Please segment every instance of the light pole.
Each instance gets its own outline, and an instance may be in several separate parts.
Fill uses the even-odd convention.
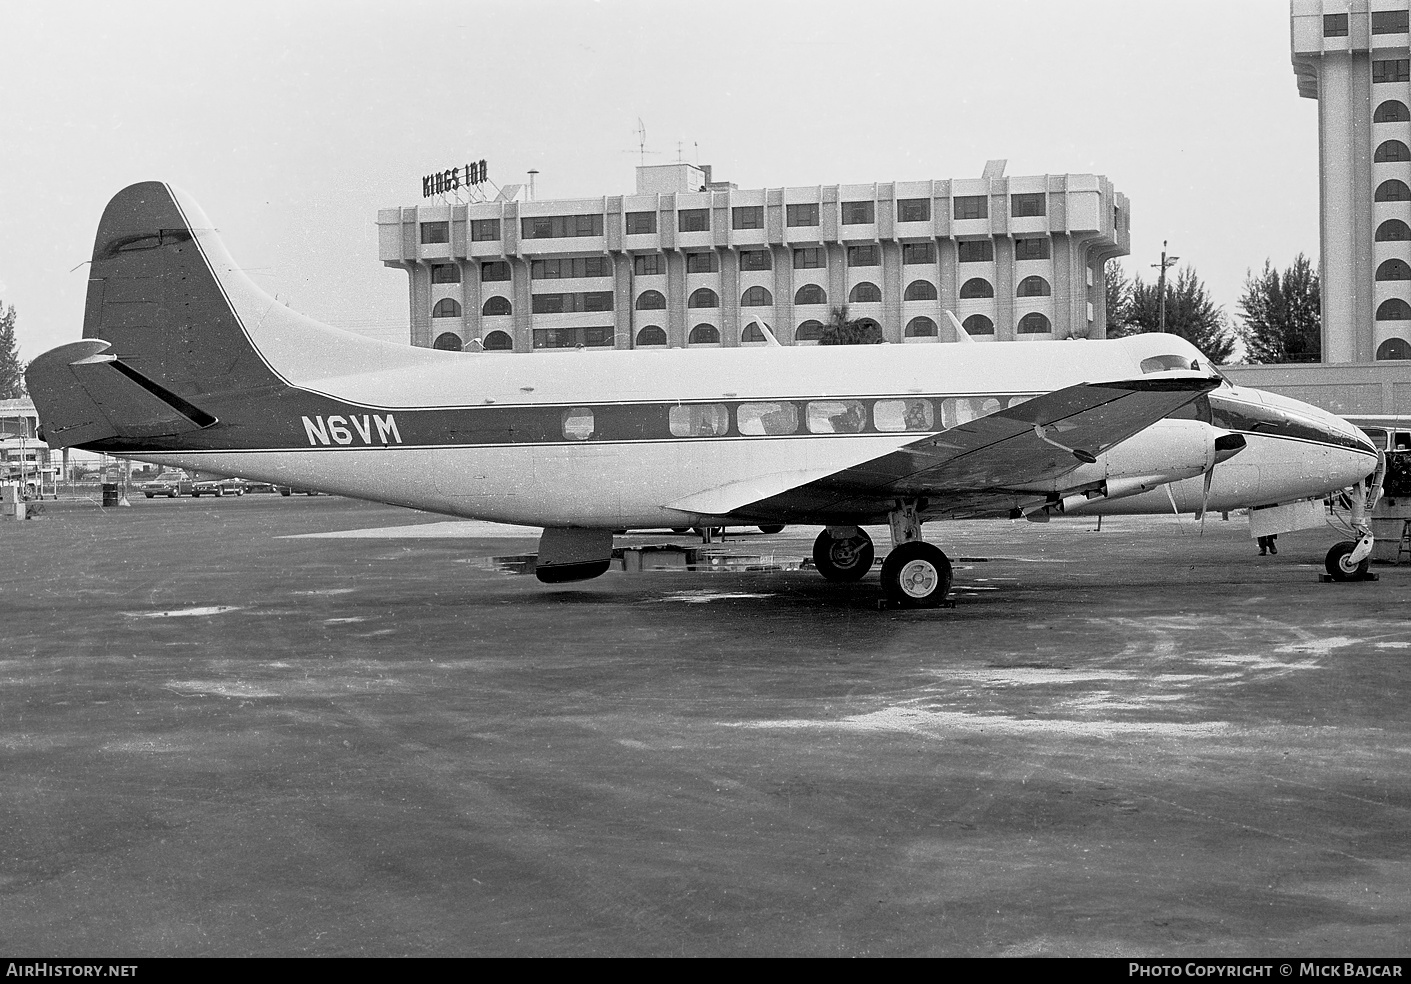
[[[1163,241],[1163,249],[1160,263],[1150,265],[1159,268],[1158,283],[1159,307],[1159,331],[1164,333],[1166,329],[1165,304],[1165,274],[1167,269],[1179,260],[1178,256],[1166,256],[1167,241]]]

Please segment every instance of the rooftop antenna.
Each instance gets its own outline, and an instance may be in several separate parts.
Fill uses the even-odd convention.
[[[637,134],[639,146],[637,152],[639,155],[639,161],[642,166],[645,166],[645,157],[648,155],[656,155],[660,152],[646,150],[646,129],[644,123],[640,117],[637,120],[637,127],[634,132]]]

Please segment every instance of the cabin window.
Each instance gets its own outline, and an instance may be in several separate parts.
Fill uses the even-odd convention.
[[[807,426],[810,433],[859,433],[864,429],[866,421],[866,412],[862,402],[855,400],[818,400],[807,403]]]
[[[797,406],[791,402],[771,401],[770,402],[748,403],[741,404],[737,409],[737,430],[742,436],[767,436],[793,434],[798,430],[799,418]]]
[[[884,400],[878,401],[873,408],[873,419],[875,428],[879,431],[886,432],[929,431],[934,430],[935,413],[934,404],[930,400],[918,399]]]
[[[945,429],[969,422],[983,416],[996,412],[1001,409],[1001,402],[995,398],[952,398],[942,401],[942,422]]]
[[[1192,367],[1189,359],[1179,355],[1162,355],[1143,359],[1140,364],[1140,368],[1143,373],[1149,373],[1173,370],[1190,370]]]
[[[671,407],[668,415],[670,432],[674,437],[716,437],[725,435],[729,428],[729,414],[727,408],[720,404],[705,404],[703,405],[679,405]]]
[[[579,407],[564,411],[562,418],[562,434],[568,440],[583,441],[589,440],[593,436],[594,428],[594,414],[590,408]]]

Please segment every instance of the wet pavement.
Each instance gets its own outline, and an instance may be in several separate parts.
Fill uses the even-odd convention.
[[[955,609],[915,612],[878,609],[876,579],[838,587],[801,568],[816,529],[734,536],[705,550],[692,535],[620,537],[621,566],[674,566],[550,588],[523,574],[534,534],[324,497],[138,500],[125,510],[48,503],[40,519],[0,526],[3,647],[0,651],[0,948],[30,955],[1406,955],[1411,949],[1411,632],[1406,615],[1411,567],[1376,566],[1377,583],[1324,585],[1319,578],[1331,531],[1280,536],[1278,557],[1259,557],[1241,522],[1139,518],[939,524],[926,533],[956,560]]]

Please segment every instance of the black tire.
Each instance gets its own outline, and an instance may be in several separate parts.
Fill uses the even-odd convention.
[[[279,494],[284,497],[287,497],[291,495],[291,490],[282,488],[279,490]]]
[[[952,570],[949,560],[941,550],[933,545],[918,540],[901,544],[892,550],[884,560],[881,572],[882,588],[887,599],[900,607],[917,608],[935,608],[946,602],[952,583]]]
[[[149,493],[145,493],[145,497],[149,499],[150,499],[154,498],[155,494],[156,493],[147,492]]]
[[[874,559],[874,549],[870,536],[863,530],[858,529],[858,535],[847,539],[835,538],[825,528],[819,535],[813,547],[813,561],[820,574],[827,580],[842,583],[857,582],[871,570]]]
[[[224,497],[224,490],[218,487],[214,491],[214,495],[217,497]]]
[[[1328,552],[1325,558],[1325,570],[1336,581],[1347,581],[1358,580],[1365,576],[1370,566],[1370,557],[1364,559],[1357,565],[1348,565],[1348,558],[1358,544],[1352,541],[1343,541],[1334,545]]]
[[[782,532],[785,528],[785,526],[781,524],[779,525],[762,525],[758,527],[761,533],[772,535]]]
[[[687,527],[682,527],[680,528],[671,528],[672,533],[679,535],[691,532],[691,528]]]
[[[176,498],[177,494],[174,490],[167,493],[167,498]]]

